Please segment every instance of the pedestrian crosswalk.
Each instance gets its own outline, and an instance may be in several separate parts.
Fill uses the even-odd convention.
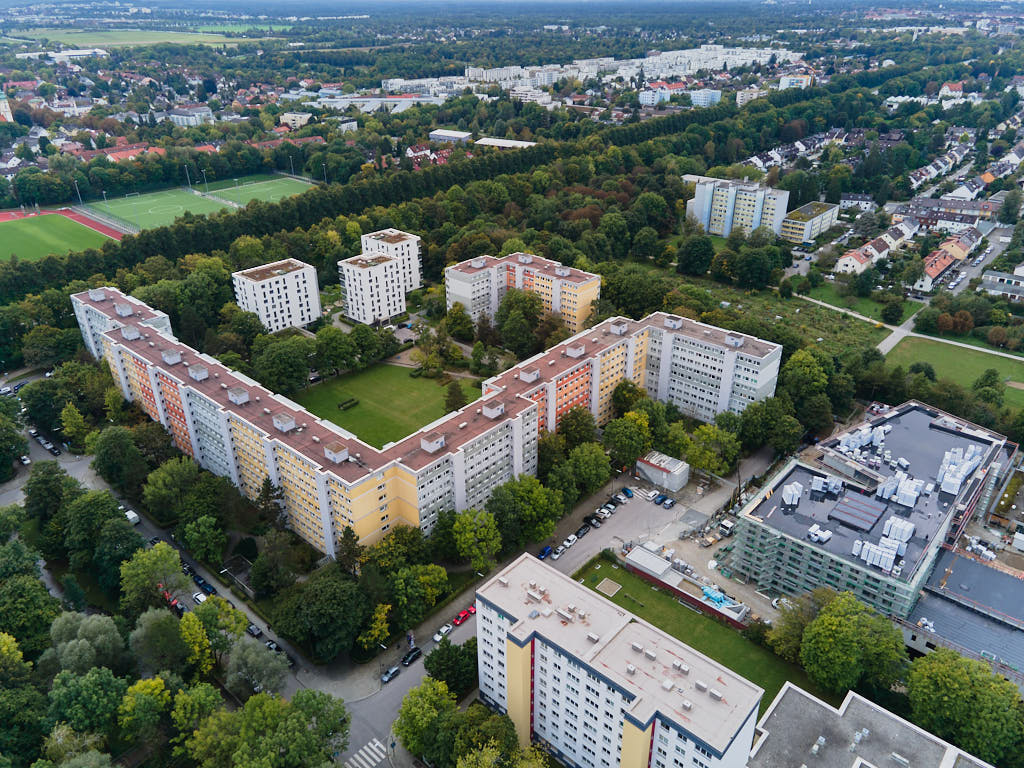
[[[344,763],[345,768],[373,768],[379,764],[386,756],[387,752],[385,746],[377,739],[373,739],[356,752],[349,757]]]

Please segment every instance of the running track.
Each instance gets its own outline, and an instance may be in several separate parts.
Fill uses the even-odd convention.
[[[124,233],[81,214],[68,209],[44,209],[38,214],[28,214],[18,210],[0,211],[0,223],[43,215],[61,215],[86,227],[118,241],[122,239]]]

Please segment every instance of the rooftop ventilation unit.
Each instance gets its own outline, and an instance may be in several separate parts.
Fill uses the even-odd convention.
[[[700,691],[705,693],[708,689],[708,684],[702,681],[698,680],[695,683],[695,687]]]
[[[556,612],[562,619],[568,622],[573,622],[574,618],[572,614],[567,611],[561,609],[557,609]]]
[[[637,642],[632,642],[631,647],[634,652],[641,653],[643,652],[643,645]]]
[[[528,264],[532,263],[533,259],[533,255],[523,253],[519,253],[517,259],[519,263],[524,264]]]
[[[182,358],[180,351],[175,349],[166,349],[162,351],[161,356],[165,364],[172,365],[180,362]]]
[[[717,701],[721,701],[723,697],[721,692],[715,689],[709,689],[708,693],[711,698]]]
[[[249,394],[243,387],[232,387],[228,389],[228,398],[231,403],[238,405],[243,405],[249,401]]]
[[[626,667],[626,671],[628,675],[635,675],[636,671],[636,667],[632,664],[628,664]]]
[[[276,429],[283,433],[289,432],[297,426],[294,418],[291,414],[285,413],[278,413],[273,416],[272,420]]]
[[[420,442],[421,449],[428,453],[435,453],[445,446],[445,439],[443,435],[435,432],[421,437]]]
[[[140,339],[140,332],[135,326],[126,326],[121,328],[122,339],[130,341]]]
[[[349,456],[349,448],[340,442],[332,442],[324,445],[324,452],[325,458],[334,463],[341,463],[347,461]]]
[[[505,405],[501,402],[488,402],[483,405],[482,410],[483,414],[486,418],[494,420],[504,414],[505,410]]]
[[[503,587],[508,587],[509,583],[508,579],[505,577],[499,577],[498,579],[498,583]]]
[[[189,367],[189,377],[196,381],[203,381],[207,379],[209,375],[208,370],[204,365],[194,364]]]
[[[133,313],[133,309],[130,304],[123,302],[119,302],[114,305],[116,314],[121,317],[131,316]]]
[[[566,277],[571,274],[571,270],[567,267],[559,266],[554,269],[556,275],[562,277]]]
[[[530,600],[534,602],[538,602],[538,603],[542,601],[542,596],[538,593],[532,590],[527,590],[527,596]]]
[[[486,265],[486,260],[482,258],[475,258],[470,261],[471,267],[478,269],[482,268]]]
[[[688,711],[692,710],[693,705],[691,701],[687,699],[682,699],[681,705],[683,709]]]
[[[611,324],[610,329],[611,332],[616,335],[624,335],[626,332],[628,327],[626,323],[622,322],[618,322]]]
[[[587,639],[592,643],[597,643],[600,638],[596,633],[591,632],[587,634]]]
[[[670,679],[665,679],[661,684],[661,686],[665,691],[670,692],[674,689],[674,682]]]
[[[106,300],[106,292],[101,288],[92,288],[94,289],[89,289],[88,294],[90,300],[96,302],[100,302]]]
[[[677,329],[681,328],[683,323],[682,318],[672,315],[667,315],[664,320],[664,327],[671,329]]]
[[[658,657],[655,651],[651,649],[646,649],[643,654],[649,659],[653,661]]]

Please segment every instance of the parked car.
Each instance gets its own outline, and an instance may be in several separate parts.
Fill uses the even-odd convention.
[[[475,602],[470,604],[467,608],[468,612],[472,615],[475,615],[476,611],[476,607]]]
[[[449,623],[444,623],[433,636],[434,642],[439,642],[453,630],[453,626]]]
[[[204,582],[201,586],[200,584],[200,589],[208,595],[217,595],[218,591],[214,585],[208,582]]]
[[[416,647],[413,647],[404,655],[401,662],[403,666],[409,666],[419,658],[422,656],[422,652],[420,648]]]
[[[591,526],[585,523],[577,529],[575,535],[577,540],[584,537],[590,530]]]
[[[19,458],[21,459],[20,460],[21,464],[27,466],[31,464],[31,460],[29,456],[25,455],[24,455]]]
[[[621,492],[627,498],[633,498],[634,494],[632,490],[629,488],[623,488]]]
[[[593,528],[599,528],[601,524],[600,520],[597,516],[592,514],[593,515],[588,515],[583,518],[583,523]]]
[[[160,537],[156,536],[153,537],[149,539],[149,543],[151,546],[155,546],[157,544],[161,541]],[[185,566],[183,564],[183,571],[184,573],[184,568]],[[190,575],[187,572],[186,575]]]
[[[254,624],[250,623],[247,628],[246,631],[249,635],[255,638],[261,637],[263,633],[261,629]]]
[[[552,548],[550,545],[543,547],[537,555],[538,559],[543,560],[550,556],[552,552]]]
[[[28,435],[34,438],[38,436],[38,431],[37,429],[33,427],[28,427]]]
[[[381,677],[381,681],[385,684],[389,682],[399,675],[400,671],[400,667],[396,666],[392,666],[383,673]]]
[[[52,445],[47,449],[52,456],[60,456],[62,453],[60,449]]]
[[[615,494],[611,499],[618,504],[622,504],[626,502],[627,498],[623,494],[619,493],[620,494]]]
[[[606,519],[610,518],[612,513],[608,510],[602,507],[595,511],[594,515],[601,519]]]
[[[570,548],[578,541],[578,537],[575,535],[570,535],[563,541],[562,546],[563,550],[566,550]]]
[[[189,576],[194,576],[194,571],[190,564],[186,563],[187,562],[182,562],[181,568],[184,575]],[[151,543],[155,543],[152,541],[151,539]]]
[[[793,607],[791,601],[784,597],[779,597],[772,600],[772,607],[778,610],[789,609]]]
[[[605,510],[610,514],[614,514],[617,508],[616,506],[609,503],[602,506],[601,508]]]
[[[195,584],[201,588],[203,584],[207,582],[202,576],[197,573],[192,573],[192,578]]]
[[[281,652],[280,646],[273,640],[268,640],[263,643],[267,648],[269,650],[275,653]]]
[[[669,498],[664,501],[662,505],[664,509],[671,509],[675,506],[676,502],[674,499]]]
[[[193,594],[192,597],[193,602],[197,605],[204,603],[207,599],[207,597],[204,593],[200,591]]]
[[[558,545],[553,551],[551,555],[551,559],[555,560],[559,559],[565,550],[565,549],[562,545]]]
[[[463,610],[454,618],[452,623],[456,626],[459,626],[469,620],[470,614],[468,610]]]

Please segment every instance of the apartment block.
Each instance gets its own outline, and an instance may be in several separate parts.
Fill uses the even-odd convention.
[[[546,311],[560,314],[571,332],[576,333],[583,329],[590,314],[592,303],[600,297],[601,279],[599,275],[568,267],[557,262],[527,253],[514,253],[502,258],[482,256],[449,266],[445,271],[446,302],[449,309],[457,302],[462,303],[474,321],[483,316],[493,318],[506,292],[511,288],[529,291],[539,296]]]
[[[995,499],[1015,461],[1017,446],[1000,435],[914,400],[895,408],[872,412],[864,423],[821,443],[811,457],[790,461],[749,501],[739,515],[737,539],[729,567],[761,586],[796,596],[820,586],[847,591],[884,614],[903,620],[910,614],[943,546],[956,544],[974,514],[985,511]]]
[[[530,555],[524,554],[476,591],[479,695],[489,706],[510,716],[522,746],[536,743],[566,765],[591,768],[744,768],[751,750],[762,689]]]
[[[707,233],[727,237],[736,227],[747,233],[764,225],[776,234],[780,234],[788,206],[789,192],[749,182],[690,175],[684,175],[683,181],[695,183],[695,193],[693,198],[687,202],[687,216],[693,215]]]
[[[768,95],[767,91],[754,88],[750,88],[746,89],[743,89],[736,92],[736,106],[741,108],[752,101]]]
[[[789,242],[798,244],[803,243],[809,243],[835,225],[838,220],[839,206],[834,204],[812,201],[788,213],[781,224],[780,236]]]
[[[687,92],[690,98],[692,105],[696,107],[708,107],[720,103],[722,95],[721,89],[699,89]]]
[[[352,257],[338,262],[343,312],[348,318],[366,324],[387,320],[406,311],[405,282],[402,276],[403,262],[379,252]]]
[[[363,256],[371,254],[382,254],[397,260],[400,265],[400,273],[403,285],[403,292],[407,293],[422,287],[421,240],[418,236],[395,229],[389,228],[360,236]]]
[[[268,331],[275,332],[290,327],[303,327],[320,318],[321,312],[318,283],[315,268],[294,258],[280,261],[233,273],[232,280],[236,302],[242,310],[256,314]]]

